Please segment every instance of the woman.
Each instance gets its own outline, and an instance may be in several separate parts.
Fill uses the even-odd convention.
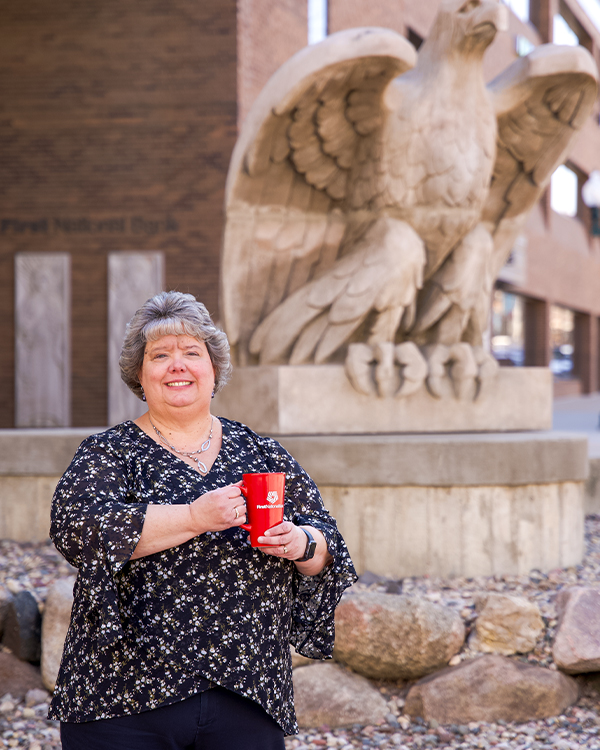
[[[312,480],[276,441],[258,436],[242,424],[211,415],[211,397],[226,384],[231,369],[227,339],[212,322],[204,306],[190,295],[173,292],[158,294],[143,305],[128,326],[120,360],[122,379],[147,405],[148,411],[134,422],[128,421],[84,441],[58,484],[52,505],[51,536],[58,549],[78,570],[71,621],[49,717],[60,720],[63,750],[139,750],[198,748],[205,750],[282,750],[284,734],[296,733],[289,643],[310,658],[327,658],[332,652],[334,609],[344,589],[356,579],[347,549]],[[239,485],[244,472],[284,471],[286,476],[284,521],[258,540],[267,547],[252,548],[242,525],[248,521]]]

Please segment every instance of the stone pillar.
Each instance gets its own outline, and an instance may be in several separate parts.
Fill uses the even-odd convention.
[[[108,423],[112,425],[125,420],[138,418],[146,409],[143,403],[133,395],[121,380],[118,362],[126,326],[137,309],[148,299],[164,289],[164,254],[160,252],[114,252],[109,254],[108,265],[108,290],[109,294],[108,317],[109,340],[108,345],[108,381],[109,385],[108,414]]]
[[[70,283],[70,256],[63,253],[18,253],[15,257],[15,376],[16,427],[65,427],[70,425],[71,418],[70,397],[70,371],[71,367],[70,346],[70,314],[71,306]]]
[[[547,367],[550,361],[549,322],[549,313],[550,307],[548,301],[529,298],[525,299],[525,365]]]

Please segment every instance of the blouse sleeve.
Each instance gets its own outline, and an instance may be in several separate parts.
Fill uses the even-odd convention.
[[[358,579],[347,548],[335,521],[324,507],[320,493],[315,483],[295,460],[275,441],[270,441],[278,448],[270,454],[276,456],[273,471],[286,471],[286,505],[291,502],[294,507],[292,520],[295,524],[311,526],[322,532],[326,540],[333,562],[316,575],[310,576],[300,573],[294,566],[292,624],[291,643],[300,654],[315,659],[331,658],[335,635],[335,609],[344,591]]]
[[[52,502],[50,535],[59,552],[74,566],[79,569],[78,584],[78,595],[87,601],[90,616],[98,615],[101,642],[109,643],[123,635],[119,612],[116,576],[130,558],[139,540],[144,522],[147,505],[139,502],[132,496],[126,463],[103,435],[87,438],[78,449],[69,467],[57,485]]]

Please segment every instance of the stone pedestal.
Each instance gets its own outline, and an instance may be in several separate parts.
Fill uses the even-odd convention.
[[[546,571],[580,564],[584,551],[584,485],[588,470],[586,437],[570,433],[543,432],[494,434],[337,436],[279,436],[280,441],[317,482],[326,506],[338,522],[359,572],[369,571],[394,578],[425,575],[449,577],[503,574],[525,574],[534,569]]]
[[[305,366],[235,368],[232,380],[214,400],[214,413],[241,421],[261,433],[273,435],[304,434],[336,434],[540,430],[550,429],[552,424],[552,376],[548,368],[501,368],[497,376],[483,387],[475,399],[459,400],[451,392],[448,380],[448,393],[441,399],[433,397],[425,387],[408,397],[378,398],[358,393],[350,384],[341,365]]]
[[[427,574],[436,576],[522,574],[536,568],[543,571],[580,563],[584,548],[584,483],[588,473],[586,437],[549,432],[552,420],[552,380],[548,368],[503,368],[475,399],[459,400],[449,391],[443,399],[434,398],[424,387],[408,398],[379,399],[358,394],[350,385],[341,365],[240,368],[214,404],[213,413],[242,421],[260,433],[276,436],[317,482],[326,505],[338,521],[358,570],[398,578]]]

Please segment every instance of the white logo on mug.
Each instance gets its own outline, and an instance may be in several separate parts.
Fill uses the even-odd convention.
[[[277,502],[279,498],[278,496],[278,492],[276,491],[269,491],[267,495],[266,499],[269,503],[273,503]]]

